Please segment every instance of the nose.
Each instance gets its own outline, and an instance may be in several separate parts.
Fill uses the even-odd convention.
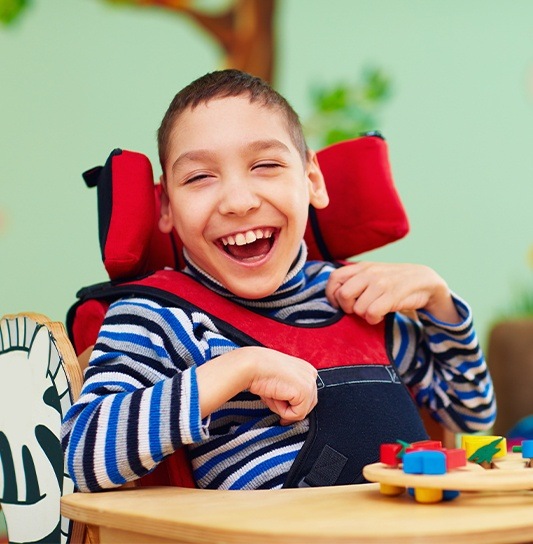
[[[244,216],[259,207],[261,203],[261,199],[252,186],[245,182],[240,182],[236,180],[225,182],[221,184],[221,191],[219,203],[219,212],[224,215]]]

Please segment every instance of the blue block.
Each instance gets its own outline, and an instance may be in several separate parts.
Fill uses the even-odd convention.
[[[523,440],[521,444],[522,448],[522,457],[525,458],[533,458],[533,440]]]
[[[444,452],[429,450],[421,450],[412,452],[405,453],[402,460],[404,473],[411,474],[415,474],[438,475],[446,473],[446,457]]]
[[[456,498],[460,495],[460,492],[455,490],[443,490],[443,501],[450,501]]]

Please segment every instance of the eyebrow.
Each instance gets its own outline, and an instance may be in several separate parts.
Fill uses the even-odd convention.
[[[289,153],[290,149],[283,143],[279,140],[274,138],[272,139],[251,141],[246,147],[250,150],[254,151],[271,150],[269,149],[277,150]]]
[[[189,161],[190,162],[194,162],[209,159],[213,157],[214,153],[207,149],[199,149],[185,152],[178,156],[178,157],[174,162],[171,167],[172,172],[180,163]]]
[[[256,152],[268,150],[276,150],[285,153],[290,153],[290,148],[278,139],[272,138],[273,139],[255,140],[245,145],[242,150],[242,153],[250,152]],[[191,162],[214,159],[215,153],[208,149],[198,149],[196,150],[187,151],[178,156],[172,165],[171,170],[174,170],[179,164],[187,161]]]

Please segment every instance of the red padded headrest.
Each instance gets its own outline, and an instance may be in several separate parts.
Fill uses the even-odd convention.
[[[330,206],[320,210],[311,208],[305,238],[309,251],[309,259],[342,260],[396,241],[406,235],[409,229],[408,219],[393,182],[389,164],[387,144],[379,135],[368,135],[327,147],[317,153],[330,198]],[[98,186],[99,235],[102,258],[110,280],[125,279],[166,267],[182,268],[184,264],[181,255],[182,245],[175,231],[169,235],[161,233],[158,228],[160,186],[154,184],[152,168],[148,158],[139,153],[117,149],[111,153],[104,167],[97,167],[83,174],[88,186]]]

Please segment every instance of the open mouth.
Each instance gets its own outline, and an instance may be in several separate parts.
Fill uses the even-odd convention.
[[[242,261],[254,261],[259,260],[267,255],[270,251],[274,243],[277,231],[276,229],[271,227],[267,228],[258,228],[241,232],[223,237],[220,240],[223,249],[228,255],[237,260]]]

